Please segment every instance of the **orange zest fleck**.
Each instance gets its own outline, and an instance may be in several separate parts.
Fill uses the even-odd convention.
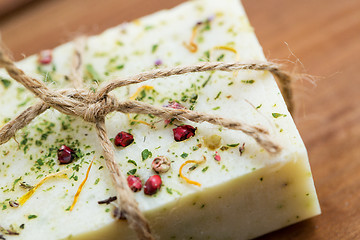
[[[238,62],[240,58],[239,59],[239,55],[236,49],[232,48],[232,47],[220,45],[221,46],[216,46],[211,49],[210,52],[210,59],[214,51],[215,50],[223,50],[233,52],[235,55],[235,60]],[[234,71],[233,74],[234,77],[236,77],[238,73],[238,71]]]
[[[74,197],[73,203],[72,204],[69,210],[70,211],[72,211],[74,207],[78,200],[80,194],[84,185],[88,178],[89,173],[94,160],[95,159],[93,159],[90,164],[87,170],[85,178],[81,183],[79,186],[79,187]]]
[[[197,45],[194,41],[197,34],[198,26],[200,25],[197,25],[193,27],[192,32],[192,33],[189,43],[183,42],[185,43],[183,43],[186,48],[191,52],[194,53],[198,50],[198,46]]]
[[[153,86],[145,85],[141,86],[136,90],[136,91],[130,98],[131,100],[135,100],[142,90],[153,90],[154,88]],[[144,121],[131,118],[130,115],[131,114],[126,114],[128,119],[129,119],[130,122],[136,122],[150,126],[152,126],[152,125]]]
[[[37,183],[34,187],[21,197],[20,197],[19,201],[18,201],[20,205],[26,204],[25,203],[35,192],[44,182],[53,177],[60,177],[64,178],[68,176],[67,175],[65,172],[69,170],[67,169],[60,171],[56,173],[50,174],[45,177]]]
[[[184,166],[190,163],[200,164],[206,161],[206,159],[203,155],[203,159],[199,161],[195,160],[189,160],[185,162],[180,166],[179,173],[180,177],[184,179],[187,183],[195,185],[201,187],[201,184],[198,182],[191,180],[183,175],[182,170]]]
[[[212,52],[214,50],[224,50],[233,52],[236,56],[236,60],[238,61],[239,60],[239,56],[236,49],[232,48],[232,47],[220,45],[221,46],[216,46],[212,48]]]
[[[154,88],[153,86],[145,85],[141,86],[136,90],[136,91],[130,98],[131,100],[135,100],[136,98],[142,90],[153,90]]]
[[[130,114],[126,114],[128,119],[129,119],[130,122],[136,122],[150,126],[152,126],[152,124],[150,124],[144,121],[135,119],[130,117]]]

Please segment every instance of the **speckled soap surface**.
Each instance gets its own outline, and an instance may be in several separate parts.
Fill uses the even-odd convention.
[[[150,165],[156,156],[166,156],[171,162],[170,171],[161,174],[162,184],[160,191],[150,196],[141,191],[134,193],[141,209],[149,221],[155,235],[163,239],[249,239],[319,214],[320,210],[304,145],[272,76],[269,72],[242,71],[234,73],[218,72],[195,73],[155,80],[118,89],[112,92],[120,100],[130,99],[136,93],[137,100],[160,106],[176,101],[190,110],[215,114],[266,128],[283,149],[279,155],[270,155],[251,138],[240,132],[205,123],[179,122],[168,123],[151,115],[126,115],[119,113],[113,113],[107,116],[106,125],[110,139],[121,131],[130,132],[134,137],[134,142],[125,148],[114,146],[116,159],[124,174],[135,174],[144,182],[155,173]],[[7,239],[134,239],[134,234],[123,221],[117,221],[112,217],[113,205],[98,204],[99,201],[116,195],[98,143],[93,125],[75,117],[70,117],[50,109],[16,134],[16,138],[0,146],[0,225],[4,231],[12,229],[20,235],[2,235]],[[87,38],[84,56],[84,83],[90,91],[95,91],[98,86],[115,77],[124,77],[151,69],[193,64],[203,61],[237,61],[247,62],[265,60],[260,46],[239,1],[235,0],[197,0],[188,2],[170,10],[162,11],[108,30],[97,36]],[[72,87],[69,79],[74,43],[67,43],[53,50],[51,64],[38,64],[38,56],[31,56],[17,64],[29,75],[47,82],[49,87],[55,89]],[[32,94],[1,71],[0,76],[0,124],[4,124],[37,101]],[[26,203],[16,208],[10,206],[8,201],[16,201],[29,190],[19,185],[23,182],[33,186],[48,175],[68,168],[66,178],[53,177],[45,182]],[[188,124],[196,128],[195,136],[179,143],[174,140],[173,129],[180,124]],[[57,150],[64,144],[75,150],[78,157],[71,163],[60,165],[57,156]],[[87,181],[73,210],[69,210],[79,186],[84,179],[90,163],[94,159]],[[180,167],[187,161],[206,159],[203,163],[186,165],[182,172],[186,177],[202,185],[199,187],[186,181],[179,174]],[[193,53],[189,47],[195,25],[197,30],[193,40],[198,49]],[[129,119],[140,120],[153,125],[152,127]],[[214,146],[209,146],[209,139],[217,139]],[[238,149],[243,146],[242,153]]]

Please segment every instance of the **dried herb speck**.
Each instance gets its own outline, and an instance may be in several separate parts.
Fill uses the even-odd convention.
[[[254,80],[243,80],[240,82],[247,84],[252,84],[256,81]]]
[[[281,117],[285,117],[288,115],[284,114],[276,113],[272,113],[272,116],[275,118]]]
[[[7,79],[1,78],[0,77],[1,82],[5,88],[7,88],[11,85],[11,81]]]
[[[19,203],[18,203],[15,201],[11,200],[10,202],[9,200],[9,205],[14,208],[15,208],[19,207]]]
[[[208,170],[209,166],[207,166],[201,170],[203,171],[201,172],[206,172]]]
[[[239,143],[235,143],[237,144],[227,144],[228,147],[235,147],[239,146]]]
[[[109,198],[104,200],[98,201],[98,204],[107,204],[107,205],[116,200],[117,200],[117,197],[115,196],[111,197],[109,197]]]
[[[20,183],[20,187],[21,187],[25,189],[29,189],[29,190],[33,188],[33,186],[30,186],[32,185],[25,183],[27,182],[22,182]]]
[[[127,174],[128,175],[134,175],[136,173],[137,169],[132,169],[128,171]]]
[[[143,161],[151,157],[152,157],[152,153],[147,149],[144,149],[141,154],[142,156],[142,161]]]
[[[128,163],[130,163],[136,166],[137,166],[137,163],[133,160],[129,159],[131,160],[128,160]]]
[[[245,150],[245,143],[243,143],[242,146],[239,147],[240,157],[242,155]]]

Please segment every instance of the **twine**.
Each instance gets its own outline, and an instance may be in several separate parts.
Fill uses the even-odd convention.
[[[83,61],[82,57],[85,50],[86,40],[86,36],[81,36],[83,37],[79,37],[74,40],[74,51],[71,68],[71,73],[70,78],[72,81],[73,85],[75,89],[81,89],[83,86]]]
[[[16,132],[28,125],[31,121],[51,107],[65,114],[82,117],[85,121],[95,123],[98,137],[104,153],[105,162],[109,171],[117,193],[117,208],[115,214],[117,219],[127,219],[129,225],[136,233],[140,240],[150,240],[154,239],[147,221],[139,209],[133,193],[128,186],[126,179],[115,160],[113,147],[108,137],[105,126],[105,116],[110,113],[116,111],[124,113],[150,114],[165,119],[175,118],[179,120],[189,120],[195,122],[205,122],[244,132],[251,137],[267,151],[271,154],[275,154],[281,151],[281,147],[272,141],[266,129],[214,115],[205,113],[200,113],[188,110],[159,107],[138,101],[131,100],[125,101],[119,101],[109,92],[120,87],[143,82],[152,79],[166,77],[188,73],[218,70],[222,71],[251,70],[271,72],[278,80],[289,110],[293,110],[292,94],[290,85],[291,81],[291,76],[274,63],[240,63],[206,62],[190,66],[175,67],[168,69],[159,69],[141,73],[132,77],[121,79],[114,79],[94,93],[82,88],[82,56],[84,39],[79,39],[75,47],[71,78],[75,89],[51,90],[42,82],[26,75],[21,69],[17,68],[12,60],[5,54],[4,49],[0,46],[0,68],[5,68],[10,76],[34,94],[41,101],[28,108],[0,129],[0,145],[5,143],[15,136]]]

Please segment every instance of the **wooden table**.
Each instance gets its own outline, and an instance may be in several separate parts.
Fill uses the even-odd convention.
[[[360,96],[360,0],[244,0],[243,2],[265,52],[269,59],[286,59],[290,56],[292,60],[296,59],[294,55],[300,60],[306,72],[316,77],[313,84],[305,81],[296,83],[296,95],[298,110],[295,119],[308,150],[314,178],[323,213],[319,216],[267,235],[259,239],[327,239],[360,239]],[[130,1],[120,0],[108,0],[104,1],[92,0],[38,0],[29,3],[23,7],[0,17],[0,29],[3,40],[13,53],[17,60],[46,48],[51,48],[65,42],[82,33],[94,34],[125,21],[129,21],[160,9],[175,6],[183,0],[134,0]]]

